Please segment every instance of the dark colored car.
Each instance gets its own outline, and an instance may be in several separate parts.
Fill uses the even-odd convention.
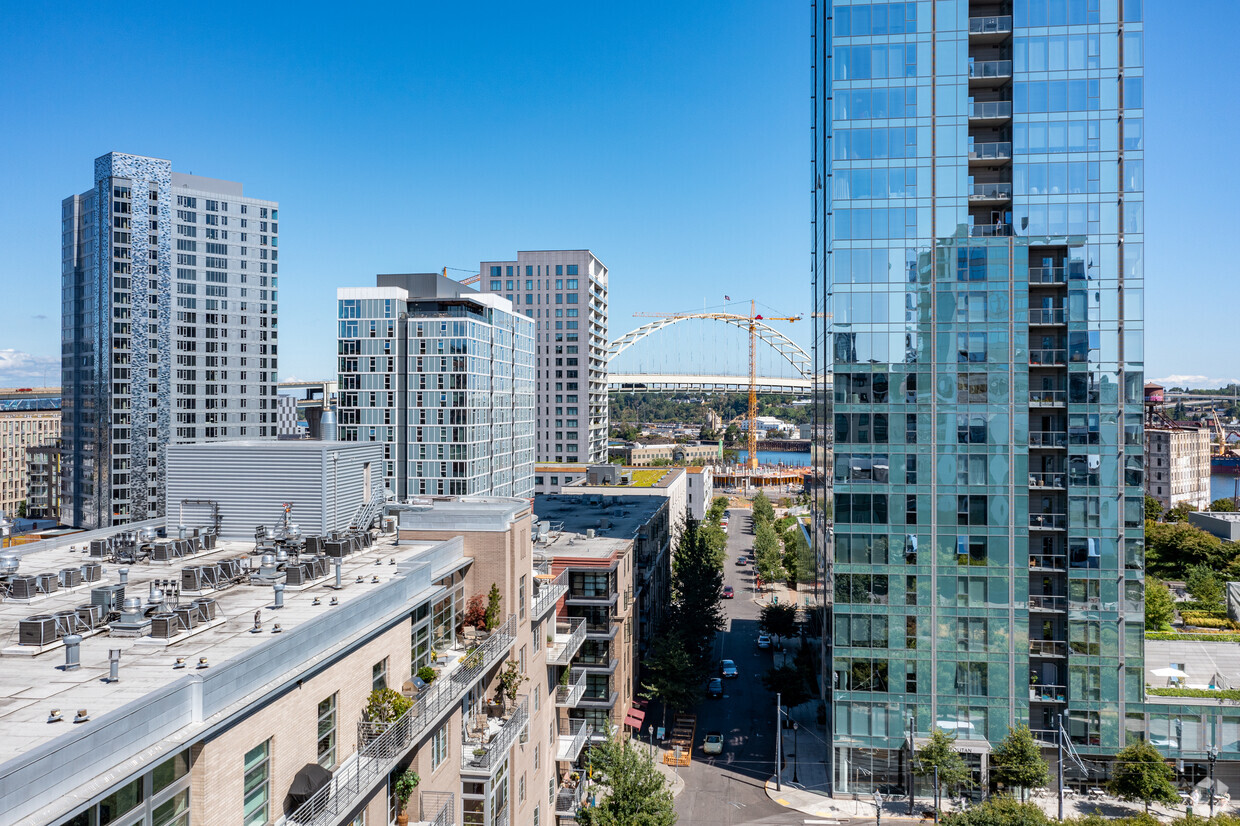
[[[749,559],[745,556],[738,556],[735,562],[736,566],[744,566],[749,564]]]
[[[723,694],[723,683],[721,678],[716,677],[709,680],[708,687],[708,695],[713,698],[721,698]]]
[[[723,659],[720,664],[720,673],[723,678],[735,678],[739,676],[739,672],[733,660],[729,659]]]
[[[732,586],[724,586],[721,595],[723,599],[734,599],[734,590]]]

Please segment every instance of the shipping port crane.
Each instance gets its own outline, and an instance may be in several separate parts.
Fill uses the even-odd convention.
[[[758,467],[757,448],[757,382],[756,359],[757,322],[784,321],[791,323],[801,320],[802,316],[790,317],[774,317],[757,314],[755,302],[750,300],[750,311],[747,316],[730,313],[707,312],[703,313],[634,313],[635,317],[680,318],[697,318],[729,321],[740,326],[746,326],[748,331],[749,363],[748,381],[747,438],[747,467],[752,470]]]

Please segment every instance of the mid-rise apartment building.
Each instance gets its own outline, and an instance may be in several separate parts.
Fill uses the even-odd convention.
[[[1028,724],[1044,744],[1054,745],[1062,716],[1069,744],[1083,755],[1110,756],[1144,728],[1143,607],[1143,29],[1141,4],[1116,0],[1087,3],[1005,2],[879,3],[814,4],[813,231],[817,374],[833,374],[833,389],[821,388],[815,420],[833,429],[835,461],[820,466],[834,519],[833,543],[821,529],[816,536],[833,590],[827,658],[834,790],[866,793],[907,778],[908,750],[937,727],[951,732],[980,779],[985,776],[991,750],[1013,726]]]
[[[533,491],[534,445],[534,325],[500,296],[485,294],[435,273],[378,275],[376,288],[339,288],[339,345],[338,438],[342,441],[378,442],[384,445],[384,476],[388,490],[398,500],[427,495],[532,497]]]
[[[1211,502],[1212,443],[1210,429],[1202,422],[1169,420],[1160,410],[1164,398],[1162,386],[1148,382],[1144,387],[1146,418],[1144,430],[1144,473],[1146,493],[1160,503],[1166,511],[1185,503],[1198,511],[1207,511]]]
[[[95,160],[93,188],[62,202],[62,382],[64,411],[65,521],[87,529],[144,520],[160,514],[164,446],[173,441],[274,437],[277,371],[279,203],[244,196],[243,184],[174,172],[170,161],[110,152]]]
[[[12,519],[29,509],[31,472],[28,462],[28,451],[32,448],[55,445],[61,434],[61,401],[58,389],[49,388],[45,390],[13,391],[0,390],[0,515]],[[39,490],[34,493],[43,501],[44,468],[40,467],[37,471]]]
[[[536,370],[536,454],[538,462],[606,462],[608,437],[608,269],[590,252],[586,250],[520,251],[514,261],[481,261],[479,290],[503,296],[535,324]]]

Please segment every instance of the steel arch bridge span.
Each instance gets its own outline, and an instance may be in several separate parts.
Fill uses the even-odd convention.
[[[710,393],[748,393],[749,381],[747,376],[609,373],[608,390],[622,392],[671,392],[687,390]],[[814,384],[810,380],[798,377],[790,378],[757,376],[755,380],[755,388],[757,393],[806,393],[812,390]]]
[[[723,313],[702,313],[670,316],[644,325],[622,336],[611,343],[608,357],[609,362],[638,341],[656,332],[679,322],[691,319],[706,319],[726,323],[748,332],[751,320],[748,316]],[[756,336],[782,356],[794,367],[803,379],[813,380],[813,359],[798,345],[781,332],[757,319],[753,323]]]

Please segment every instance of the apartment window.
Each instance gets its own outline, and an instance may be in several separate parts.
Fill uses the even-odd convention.
[[[333,768],[336,763],[337,707],[337,694],[333,694],[319,703],[318,708],[317,739],[317,760],[320,766],[327,769]]]
[[[434,733],[431,742],[431,765],[432,771],[436,770],[440,764],[441,765],[448,755],[448,738],[447,725],[446,723]]]
[[[388,658],[383,659],[372,667],[372,690],[381,690],[387,687]]]
[[[519,618],[523,620],[526,614],[526,576],[520,576],[519,585]]]
[[[243,819],[244,826],[262,826],[268,821],[270,790],[270,739],[248,751],[244,756]]]

